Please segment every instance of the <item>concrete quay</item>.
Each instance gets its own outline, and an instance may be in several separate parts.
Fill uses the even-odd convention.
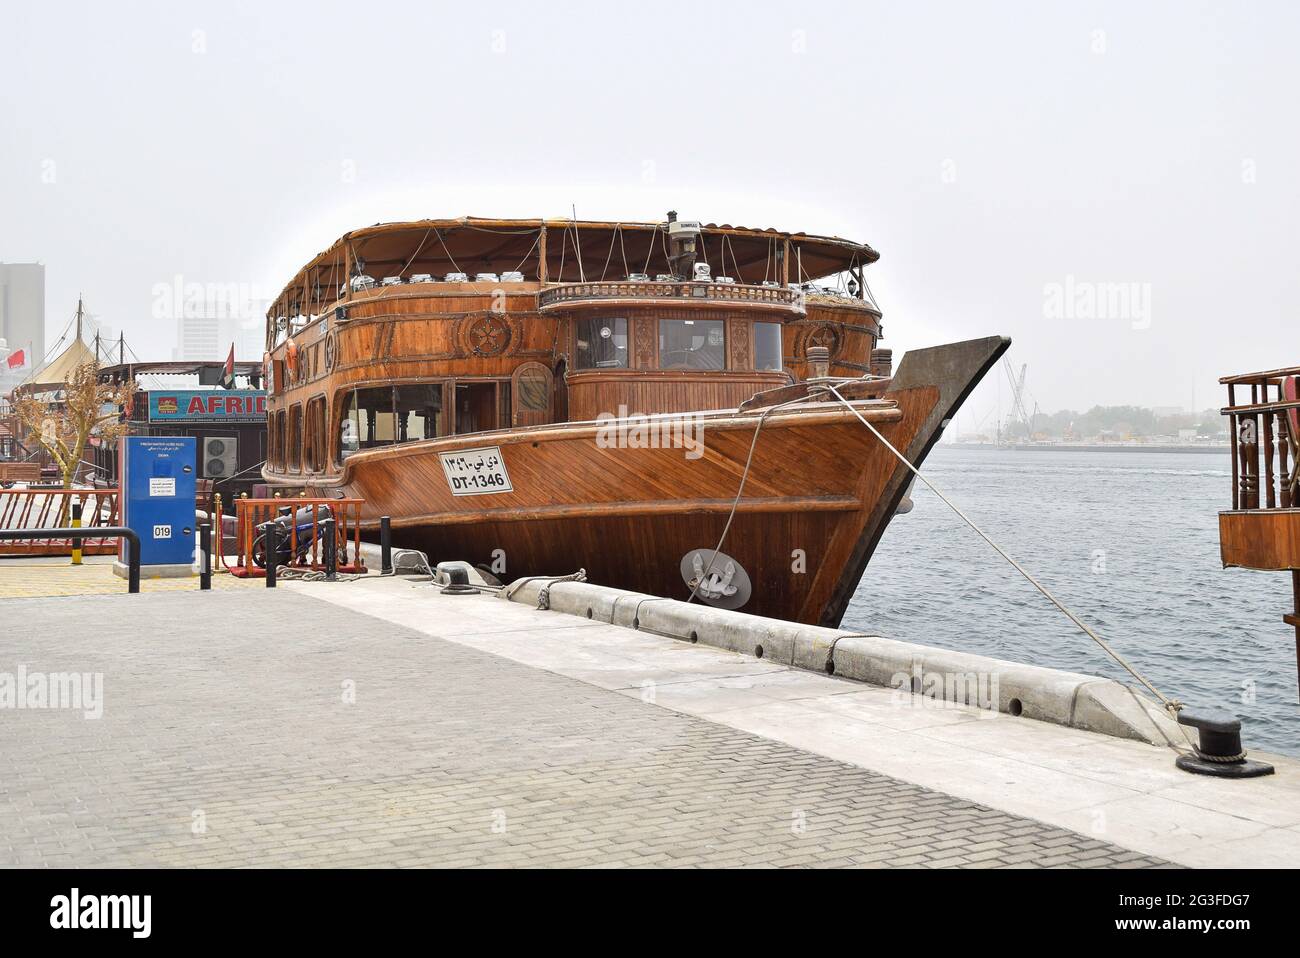
[[[40,624],[0,633],[0,671],[102,673],[102,718],[71,709],[0,709],[0,866],[573,866],[1112,867],[1292,865],[1300,863],[1300,761],[1275,757],[1278,775],[1244,782],[1197,778],[1175,769],[1170,749],[1074,728],[930,700],[729,650],[669,638],[488,595],[444,596],[423,580],[372,576],[347,583],[283,582],[280,587],[0,600],[6,619]]]

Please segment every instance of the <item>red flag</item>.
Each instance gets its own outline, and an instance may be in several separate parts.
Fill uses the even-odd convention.
[[[233,342],[229,354],[226,360],[223,368],[222,383],[223,388],[228,389],[233,389],[235,385],[235,375],[234,371],[235,357],[235,348]]]
[[[10,353],[7,359],[7,365],[10,370],[19,370],[27,368],[28,363],[26,356],[26,352],[23,348]]]

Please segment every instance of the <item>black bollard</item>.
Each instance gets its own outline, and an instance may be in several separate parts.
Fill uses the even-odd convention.
[[[337,581],[337,540],[335,528],[335,520],[331,517],[325,519],[319,523],[321,534],[323,538],[323,561],[325,568],[325,581]]]
[[[278,562],[278,528],[277,523],[273,520],[265,523],[262,527],[265,532],[266,566],[266,588],[276,588],[276,570]]]
[[[1175,763],[1180,769],[1197,774],[1234,778],[1246,778],[1272,774],[1275,770],[1271,764],[1248,759],[1240,738],[1241,722],[1233,714],[1222,710],[1184,708],[1176,714],[1179,724],[1198,729],[1198,742],[1193,752],[1179,755]]]
[[[140,588],[141,547],[138,536],[132,532],[127,538],[128,544],[128,594],[139,594]]]
[[[380,520],[381,571],[381,575],[388,575],[393,573],[392,558],[391,533],[391,518],[383,515]]]
[[[211,590],[211,561],[212,539],[212,526],[210,522],[200,523],[200,590]]]
[[[72,554],[71,559],[71,565],[82,565],[82,556],[83,540],[79,537],[73,537],[71,541]],[[83,509],[80,501],[74,501],[71,506],[71,528],[80,528],[82,524]]]

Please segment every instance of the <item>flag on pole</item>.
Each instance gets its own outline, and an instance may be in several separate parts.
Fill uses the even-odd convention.
[[[234,370],[235,360],[235,348],[233,342],[223,368],[221,386],[226,389],[233,389],[235,386],[235,374]]]
[[[11,352],[6,361],[9,371],[17,371],[27,369],[29,365],[26,349],[20,349]]]

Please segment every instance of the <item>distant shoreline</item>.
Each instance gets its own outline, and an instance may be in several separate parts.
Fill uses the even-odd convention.
[[[943,448],[1036,452],[1044,451],[1067,452],[1162,453],[1203,453],[1228,455],[1231,447],[1226,443],[1201,444],[1169,443],[1134,444],[1128,443],[1033,443],[997,445],[993,442],[941,442]]]

